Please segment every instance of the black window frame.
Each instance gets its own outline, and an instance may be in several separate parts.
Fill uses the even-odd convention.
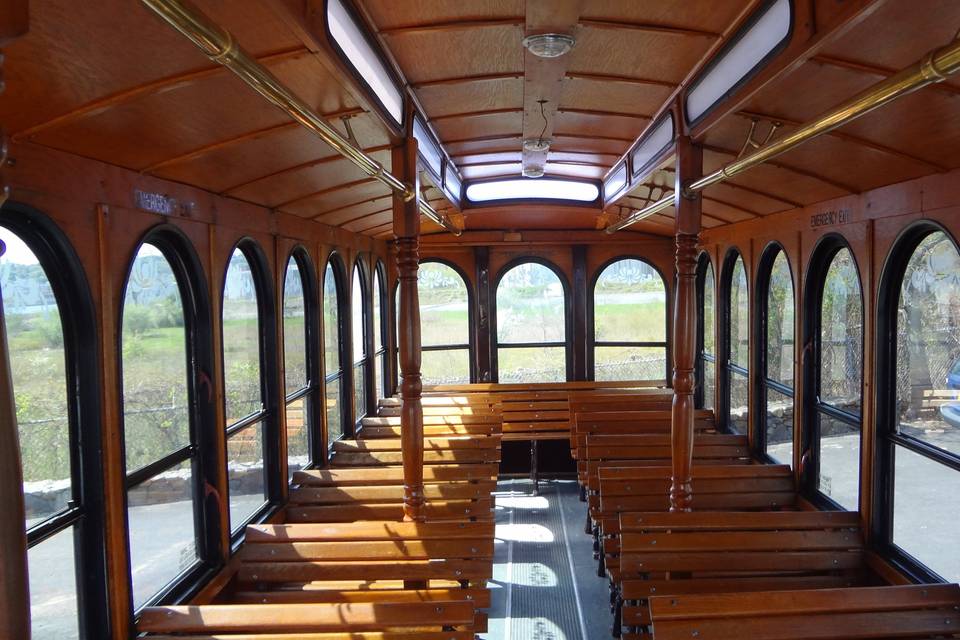
[[[322,407],[320,376],[319,338],[318,333],[320,327],[317,282],[314,266],[307,249],[301,245],[297,245],[289,252],[282,276],[281,295],[283,304],[286,298],[286,278],[290,261],[294,261],[299,271],[304,298],[305,350],[307,374],[307,383],[291,393],[286,393],[286,381],[284,377],[282,388],[286,408],[295,402],[304,399],[304,427],[307,431],[309,459],[305,468],[311,468],[326,461],[322,444],[321,421],[319,414]],[[289,449],[285,456],[289,462]],[[284,358],[287,350],[283,349]]]
[[[263,432],[264,484],[264,503],[242,523],[229,523],[232,544],[235,551],[244,537],[247,524],[262,523],[277,510],[282,499],[281,492],[287,478],[280,478],[281,456],[286,454],[280,450],[279,404],[283,395],[277,364],[277,340],[275,298],[271,270],[265,255],[257,242],[249,237],[243,237],[234,244],[225,263],[220,290],[221,346],[224,342],[223,329],[223,305],[227,274],[232,257],[238,249],[244,256],[250,267],[257,297],[261,395],[262,403],[260,410],[253,412],[231,424],[224,425],[225,440],[224,465],[229,459],[229,438],[261,424]],[[224,389],[227,375],[223,361],[225,349],[221,349],[220,357]],[[230,500],[228,485],[226,500],[228,517]]]
[[[123,301],[135,259],[142,245],[149,243],[162,253],[176,277],[184,315],[186,346],[185,358],[189,377],[187,386],[189,406],[191,441],[189,445],[131,473],[126,472],[126,455],[123,396],[122,331],[117,332],[115,348],[117,353],[119,394],[120,448],[123,459],[125,479],[124,505],[125,549],[128,570],[129,606],[134,616],[144,607],[161,604],[179,604],[187,601],[201,589],[223,565],[224,551],[221,544],[221,531],[230,524],[222,522],[218,493],[206,491],[206,486],[217,487],[220,480],[217,472],[222,464],[218,441],[215,435],[217,420],[214,395],[211,382],[214,362],[212,312],[204,270],[192,244],[185,234],[174,225],[162,224],[149,230],[134,247],[128,263],[118,316],[120,328],[123,320]],[[198,561],[177,576],[138,609],[134,607],[130,552],[128,495],[136,486],[188,460],[191,461],[194,503],[195,541]]]
[[[780,255],[784,257],[790,276],[791,303],[796,315],[796,292],[793,268],[786,250],[780,242],[773,241],[765,247],[759,260],[752,304],[753,312],[753,320],[751,328],[756,344],[764,346],[756,349],[753,365],[757,374],[754,398],[754,432],[753,437],[754,451],[760,459],[773,464],[789,464],[793,467],[793,461],[785,462],[774,460],[767,452],[767,442],[768,394],[770,389],[792,399],[794,416],[797,410],[795,393],[796,367],[793,367],[794,385],[788,386],[769,377],[768,360],[769,300],[771,278],[774,264]],[[796,348],[796,322],[792,334],[793,353]],[[790,429],[796,443],[796,419]]]
[[[858,462],[858,509],[863,497],[862,474],[862,456],[864,441],[863,416],[863,358],[865,331],[861,329],[861,416],[855,416],[820,400],[822,294],[827,275],[837,253],[844,249],[849,250],[857,276],[863,323],[867,321],[867,310],[864,304],[862,277],[854,252],[844,237],[836,233],[829,233],[821,238],[812,252],[805,277],[802,311],[803,337],[803,355],[801,359],[803,382],[801,450],[801,490],[811,503],[820,508],[834,510],[846,510],[840,504],[819,491],[820,462],[818,456],[820,436],[820,417],[825,416],[859,428],[861,458]]]
[[[587,365],[588,379],[592,381],[596,380],[596,347],[619,347],[662,348],[664,353],[664,376],[663,381],[665,386],[672,386],[670,378],[672,370],[671,353],[671,326],[672,292],[662,271],[648,259],[635,254],[624,254],[612,258],[600,265],[593,275],[589,283],[589,303],[587,307]],[[627,260],[633,260],[641,262],[649,267],[659,276],[665,296],[664,321],[664,340],[659,342],[639,341],[596,341],[596,286],[605,271],[616,263]]]
[[[339,382],[339,398],[341,429],[339,440],[353,435],[353,424],[351,419],[352,391],[352,380],[350,380],[349,367],[345,367],[343,363],[352,361],[352,353],[346,352],[349,348],[349,341],[344,339],[349,330],[348,317],[344,312],[345,307],[349,307],[345,287],[345,264],[337,251],[332,251],[325,261],[320,289],[321,293],[321,306],[324,302],[324,293],[327,268],[331,269],[336,289],[338,353],[339,367],[335,372],[328,371],[325,358],[323,364],[324,398],[326,398],[327,385],[335,380]],[[333,450],[333,442],[329,442],[329,426],[326,410],[323,415],[324,430],[322,439],[328,462]],[[321,320],[323,315],[321,310]]]
[[[906,269],[918,246],[930,235],[937,232],[944,233],[960,254],[960,243],[942,224],[929,220],[920,220],[907,226],[892,244],[881,273],[877,302],[876,359],[875,371],[876,375],[875,393],[877,434],[875,453],[875,469],[873,487],[876,506],[871,524],[873,539],[885,558],[916,583],[948,582],[935,571],[893,542],[895,477],[894,457],[897,446],[960,473],[960,455],[954,454],[906,434],[900,433],[896,407],[898,394],[888,391],[897,388],[897,346],[899,298]]]
[[[750,378],[749,369],[731,362],[731,312],[733,301],[731,297],[733,272],[738,259],[742,262],[745,274],[749,309],[755,296],[750,291],[750,274],[742,254],[736,247],[732,247],[727,252],[722,264],[719,287],[719,302],[715,318],[720,327],[717,360],[717,368],[719,376],[719,382],[715,400],[715,413],[718,425],[726,433],[736,433],[730,428],[731,382],[732,376],[736,375],[745,379],[749,390]],[[742,320],[750,327],[750,317]],[[749,352],[746,360],[749,364]]]
[[[717,353],[707,353],[705,349],[705,326],[706,278],[708,271],[713,275],[714,288],[713,295],[714,304],[716,308],[716,277],[710,256],[705,252],[701,252],[698,261],[696,273],[696,302],[698,311],[696,333],[695,383],[695,408],[704,409],[706,385],[716,385],[716,380],[705,380],[705,362],[712,362],[716,372],[717,362]],[[717,311],[715,307],[713,315],[714,321],[713,332],[716,337]],[[716,407],[718,395],[714,388],[714,406],[712,410],[717,413]],[[716,350],[717,343],[715,338],[714,349]]]
[[[504,348],[554,348],[563,346],[565,355],[566,382],[574,379],[572,351],[573,323],[573,306],[571,286],[564,274],[557,266],[548,260],[537,256],[520,256],[508,262],[501,267],[493,283],[490,299],[490,327],[492,340],[491,357],[491,371],[493,382],[499,383],[499,349]],[[513,269],[528,263],[535,263],[550,269],[558,279],[562,286],[564,297],[565,339],[561,342],[543,342],[501,343],[498,334],[497,309],[497,295],[503,278]]]
[[[24,242],[37,258],[54,294],[63,333],[66,378],[64,382],[68,391],[68,439],[70,444],[72,497],[66,508],[50,515],[26,531],[27,548],[32,548],[61,532],[74,527],[74,570],[77,598],[77,618],[80,637],[86,639],[109,637],[111,633],[106,569],[108,557],[105,538],[105,508],[101,452],[102,448],[101,403],[102,371],[97,318],[90,287],[80,259],[65,235],[49,217],[28,205],[8,200],[0,209],[0,224]]]

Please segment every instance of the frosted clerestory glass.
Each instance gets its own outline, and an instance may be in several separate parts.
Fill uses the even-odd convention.
[[[374,93],[394,121],[399,125],[403,120],[403,102],[402,93],[380,58],[370,45],[362,30],[341,0],[327,0],[327,21],[330,34],[354,69]]]
[[[698,79],[686,97],[686,116],[688,122],[696,122],[741,81],[754,71],[763,60],[789,36],[791,27],[791,4],[789,0],[775,0],[734,39],[735,44],[721,53],[712,65]]]
[[[666,147],[673,142],[675,131],[672,117],[668,115],[659,121],[651,131],[647,133],[631,153],[631,159],[634,175],[638,173]]]
[[[478,183],[468,185],[466,189],[466,197],[473,202],[483,202],[501,200],[524,199],[536,199],[569,200],[580,202],[593,202],[599,197],[599,187],[594,183],[565,180],[525,179],[509,179]]]

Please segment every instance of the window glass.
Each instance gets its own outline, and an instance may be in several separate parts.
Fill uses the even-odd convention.
[[[386,398],[386,391],[384,383],[384,345],[385,331],[382,304],[385,300],[385,291],[381,276],[381,271],[378,263],[378,267],[374,273],[373,311],[374,333],[374,364],[375,388],[378,398]]]
[[[260,323],[257,293],[251,265],[241,249],[237,248],[233,252],[227,269],[223,294],[222,328],[223,336],[223,351],[227,424],[232,424],[244,417],[261,410],[263,406],[260,367]]]
[[[287,454],[288,458],[288,480],[294,472],[307,466],[310,461],[309,435],[307,417],[307,397],[301,397],[286,405]]]
[[[893,500],[893,542],[905,551],[950,582],[960,581],[960,553],[956,546],[957,526],[957,515],[960,511],[960,472],[900,446],[895,446],[894,471],[895,484]]]
[[[233,531],[239,530],[266,502],[266,478],[264,464],[263,422],[258,422],[242,429],[229,437],[227,443],[227,463],[229,479],[229,498],[230,520]]]
[[[324,347],[325,387],[325,411],[327,422],[328,444],[341,437],[343,430],[343,408],[341,383],[342,371],[340,358],[341,342],[339,298],[339,284],[333,265],[328,262],[324,275],[323,298]]]
[[[779,463],[792,465],[793,459],[793,444],[794,402],[793,397],[768,387],[766,391],[766,412],[765,421],[767,454]]]
[[[124,300],[122,326],[122,337],[124,424],[127,472],[133,471],[188,445],[191,441],[187,383],[189,378],[186,337],[183,308],[177,279],[164,255],[154,245],[144,243],[133,261]]]
[[[194,565],[198,559],[194,502],[194,483],[192,479],[191,461],[188,460],[127,491],[129,537],[134,606],[137,610],[168,584]],[[158,535],[158,528],[162,526],[163,535]]]
[[[896,391],[899,432],[960,456],[960,257],[952,241],[943,232],[933,232],[922,240],[910,258],[901,284],[897,314]]]
[[[332,265],[328,264],[325,271],[323,294],[323,311],[325,346],[324,361],[327,375],[334,373],[340,369],[340,343],[338,282]]]
[[[706,267],[706,272],[704,278],[703,305],[703,318],[704,334],[703,338],[704,348],[704,353],[715,356],[716,352],[715,337],[715,280],[712,265],[708,263]]]
[[[37,257],[19,237],[4,227],[0,227],[0,239],[7,249],[0,259],[0,281],[9,351],[23,475],[27,528],[65,508],[72,497],[69,414],[64,337],[59,307],[49,280]]]
[[[552,270],[540,264],[530,262],[513,267],[501,280],[496,292],[497,315],[497,338],[499,343],[530,343],[563,342],[565,338],[565,311],[564,291],[561,281]]]
[[[559,277],[550,269],[538,263],[529,262],[512,267],[501,279],[496,292],[498,356],[498,382],[537,382],[562,381],[566,379],[565,293]]]
[[[729,310],[730,363],[748,369],[749,357],[749,332],[750,328],[749,313],[749,296],[747,278],[742,258],[738,256],[735,262],[731,276]]]
[[[862,376],[862,307],[858,275],[850,252],[845,247],[837,253],[831,263],[824,283],[821,305],[820,330],[821,345],[820,362],[820,397],[822,401],[853,414],[859,414]]]
[[[716,405],[715,389],[716,371],[716,363],[711,360],[705,360],[704,365],[704,394],[703,409],[714,409]]]
[[[730,394],[729,407],[729,419],[728,426],[731,432],[739,434],[748,434],[749,400],[748,394],[749,384],[749,378],[737,371],[729,371]]]
[[[820,437],[819,450],[820,461],[819,490],[844,508],[853,511],[858,509],[859,474],[860,458],[860,432],[859,426],[820,413],[819,418]]]
[[[431,350],[422,352],[422,381],[425,385],[448,384],[470,384],[470,354],[469,349],[445,349],[443,350]]]
[[[427,262],[420,265],[418,273],[418,286],[423,346],[464,345],[469,344],[469,311],[467,287],[460,275],[453,268],[441,263]]]
[[[789,266],[785,254],[781,250],[775,259],[771,269],[768,289],[766,325],[767,334],[766,338],[767,378],[793,388],[794,312],[794,302],[792,281]]]
[[[285,395],[288,395],[306,386],[308,381],[306,341],[306,324],[304,286],[302,275],[296,259],[292,257],[288,260],[284,284],[283,306],[284,338]]]
[[[351,320],[353,343],[352,347],[353,361],[355,363],[362,361],[365,357],[364,322],[364,288],[359,267],[354,267],[351,291],[351,300],[352,308]]]
[[[353,358],[354,407],[357,420],[366,414],[366,338],[364,318],[365,303],[365,289],[362,282],[361,272],[358,264],[354,267],[351,294],[352,311],[351,318],[352,324]]]
[[[77,581],[69,568],[75,566],[75,527],[71,526],[30,548],[28,554],[31,626],[31,640],[69,640],[80,638],[78,612],[78,600]]]
[[[593,303],[594,325],[594,380],[664,380],[666,375],[666,289],[658,272],[648,263],[635,259],[622,259],[606,267],[595,282]],[[662,347],[630,345],[603,345],[610,342],[625,343],[661,343]]]

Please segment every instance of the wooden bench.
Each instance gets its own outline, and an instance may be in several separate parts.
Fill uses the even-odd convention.
[[[743,591],[750,588],[769,590],[825,587],[880,582],[868,568],[858,514],[849,512],[784,511],[780,512],[743,512],[627,513],[621,515],[620,552],[620,592],[623,603],[622,622],[625,627],[646,626],[651,621],[647,599],[654,595],[709,593],[716,589]]]
[[[656,640],[728,640],[735,637],[756,640],[791,640],[889,638],[957,638],[960,633],[960,586],[953,584],[939,584],[805,590],[738,592],[708,595],[657,596],[650,599],[653,636]]]
[[[575,437],[577,442],[576,451],[578,481],[582,487],[586,487],[587,483],[589,456],[587,452],[588,437],[592,439],[595,444],[600,442],[597,437],[620,437],[638,435],[658,435],[669,438],[671,431],[671,417],[668,411],[628,411],[622,413],[608,412],[600,413],[578,414]],[[713,415],[711,411],[700,411],[695,418],[695,433],[715,433]]]
[[[600,489],[592,516],[596,524],[600,567],[615,585],[620,582],[619,566],[621,526],[625,517],[629,523],[634,512],[668,512],[670,507],[669,496],[672,469],[666,466],[639,468],[601,467],[599,474]],[[698,511],[795,509],[797,496],[792,469],[787,465],[704,465],[695,467],[691,483],[693,490],[693,508]]]

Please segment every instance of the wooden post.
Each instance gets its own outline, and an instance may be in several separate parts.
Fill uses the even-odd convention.
[[[419,261],[420,216],[417,196],[406,202],[400,193],[393,196],[393,226],[397,250],[396,255],[399,283],[398,350],[400,375],[399,392],[401,399],[401,440],[404,477],[404,516],[406,520],[422,520],[423,494],[423,430],[421,366],[421,334],[417,278]],[[393,148],[392,169],[401,180],[414,186],[414,192],[420,194],[417,179],[417,145],[413,136],[408,136],[404,144]]]
[[[670,491],[670,511],[690,511],[692,500],[691,474],[693,441],[694,436],[696,320],[696,261],[701,219],[701,198],[698,193],[688,198],[683,192],[683,186],[700,177],[702,172],[702,149],[692,143],[688,137],[680,137],[677,142],[676,163],[675,202],[676,222],[675,227],[676,293],[674,299],[673,342],[673,381],[674,393],[672,407],[672,479]]]
[[[31,637],[29,589],[22,475],[12,375],[2,304],[0,299],[0,512],[3,516],[0,520],[0,638],[27,638]],[[5,46],[28,31],[28,6],[26,0],[0,3],[0,47]],[[7,141],[5,134],[0,130],[0,168],[6,165]],[[0,206],[4,203],[9,195],[9,188],[0,173]],[[0,92],[4,90],[3,57],[0,53]],[[0,241],[0,256],[7,249]]]

